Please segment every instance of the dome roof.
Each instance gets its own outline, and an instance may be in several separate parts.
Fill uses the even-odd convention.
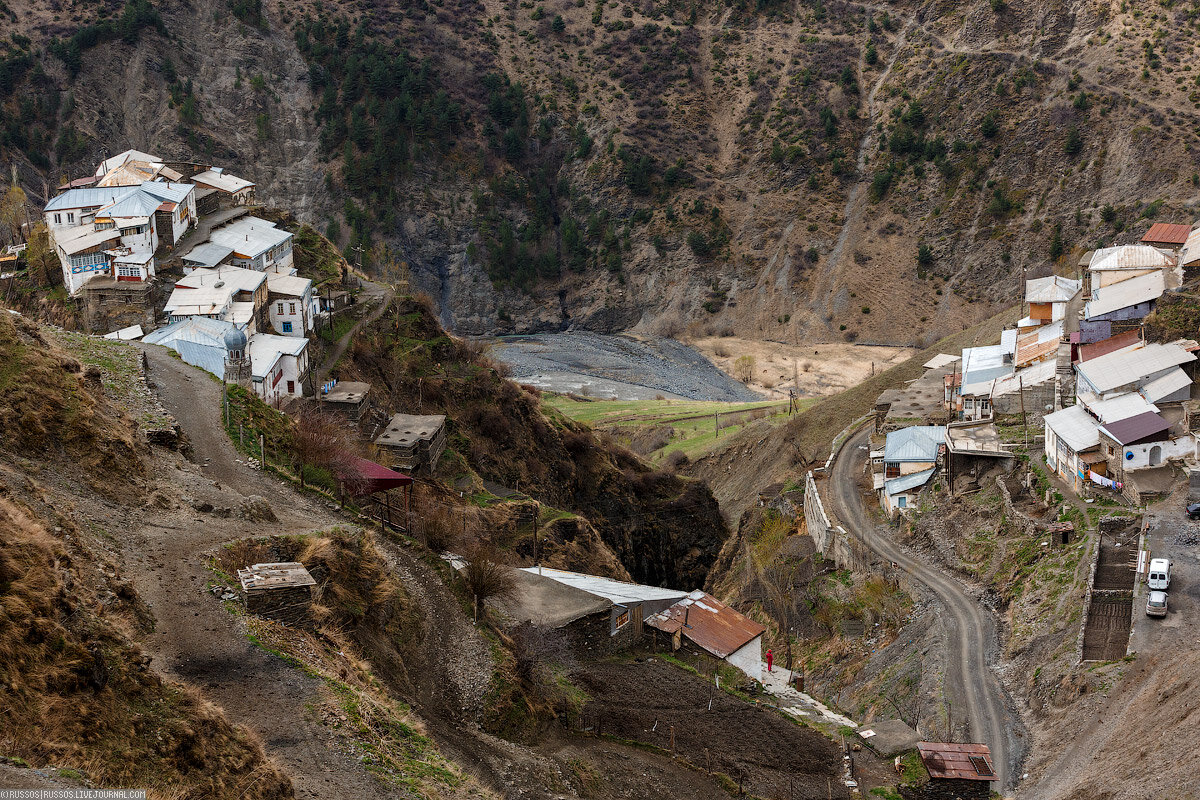
[[[232,328],[224,334],[223,341],[227,350],[244,350],[247,342],[247,338],[243,331],[236,328]]]

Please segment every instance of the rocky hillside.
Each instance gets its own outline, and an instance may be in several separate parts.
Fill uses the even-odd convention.
[[[100,158],[100,144],[222,160],[259,182],[261,195],[330,230],[342,245],[366,243],[365,262],[384,273],[410,271],[415,285],[435,298],[445,325],[464,333],[555,329],[569,323],[606,332],[635,326],[667,333],[731,330],[757,339],[839,338],[911,343],[985,318],[1013,294],[1022,276],[1070,268],[1073,250],[1120,239],[1152,217],[1190,222],[1199,179],[1188,155],[1196,143],[1197,74],[1190,62],[1193,11],[1091,0],[848,3],[819,0],[709,3],[452,0],[404,3],[138,0],[69,9],[43,2],[7,7],[13,30],[0,74],[0,102],[10,114],[0,145],[19,165],[23,185],[39,196],[63,174],[80,175]]]

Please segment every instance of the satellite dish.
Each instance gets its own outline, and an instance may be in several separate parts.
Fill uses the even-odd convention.
[[[214,284],[214,288],[221,288],[225,285],[224,281],[218,281]]]

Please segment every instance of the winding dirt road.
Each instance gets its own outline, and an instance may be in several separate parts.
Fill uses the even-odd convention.
[[[1001,791],[1007,790],[1026,754],[1028,735],[1014,705],[1001,684],[993,666],[999,650],[996,622],[991,612],[982,606],[960,582],[900,546],[888,536],[888,526],[877,524],[865,507],[857,480],[863,465],[860,447],[868,442],[869,430],[864,430],[847,441],[834,462],[828,492],[833,516],[880,558],[898,564],[903,571],[930,590],[942,608],[941,618],[951,637],[946,649],[946,694],[956,721],[966,721],[973,740],[987,744],[991,751]]]

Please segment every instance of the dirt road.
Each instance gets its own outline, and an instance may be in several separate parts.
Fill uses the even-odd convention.
[[[943,608],[942,618],[952,638],[947,644],[946,692],[955,720],[966,720],[973,739],[989,745],[998,774],[997,786],[1006,791],[1026,754],[1027,733],[1014,705],[1001,684],[993,667],[998,655],[998,641],[996,623],[992,613],[983,607],[962,584],[898,545],[888,534],[888,527],[875,523],[865,507],[858,481],[863,465],[861,446],[867,442],[869,431],[865,430],[850,439],[842,449],[834,463],[829,488],[831,508],[834,517],[881,558],[895,563],[913,579],[929,589]]]
[[[387,310],[394,295],[394,291],[391,287],[358,277],[364,289],[359,299],[360,303],[374,302],[375,306],[361,319],[352,326],[332,347],[321,364],[312,371],[311,384],[315,385],[323,382],[346,350],[350,342],[360,329],[376,320]]]

